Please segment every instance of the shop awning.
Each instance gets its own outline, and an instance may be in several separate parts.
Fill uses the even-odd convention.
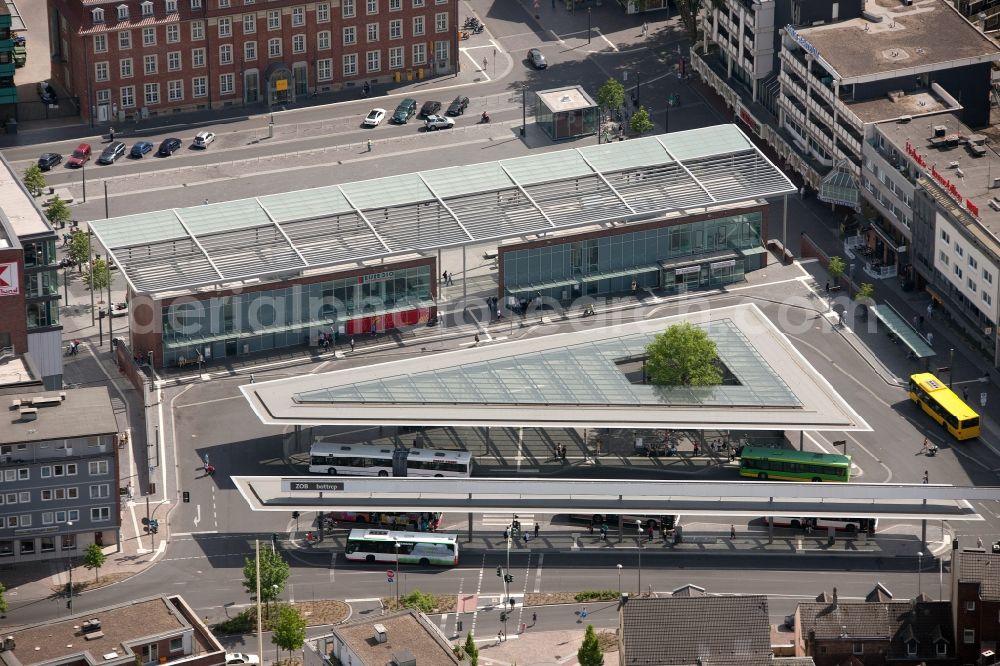
[[[579,278],[579,282],[591,282],[606,279],[631,276],[653,272],[657,272],[661,269],[657,263],[652,265],[638,266],[626,269],[611,271],[590,273]]]
[[[742,254],[740,251],[729,249],[714,252],[693,257],[687,257],[683,259],[669,260],[661,260],[658,265],[664,270],[673,270],[678,274],[684,274],[683,269],[691,267],[697,268],[706,263],[714,263],[727,260],[740,258]]]

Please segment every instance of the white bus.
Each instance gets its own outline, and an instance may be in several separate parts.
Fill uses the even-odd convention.
[[[310,449],[309,473],[330,475],[369,476],[456,477],[470,477],[473,464],[472,454],[465,451],[448,451],[429,449],[395,449],[383,446],[352,444],[346,444],[317,440]]]
[[[794,529],[810,529],[822,535],[831,527],[836,531],[845,531],[851,533],[859,533],[863,532],[871,535],[875,534],[878,524],[878,518],[864,518],[820,517],[816,518],[774,517],[774,526],[787,527]],[[765,524],[768,518],[764,518]]]
[[[456,535],[427,533],[399,532],[379,529],[354,529],[349,533],[345,550],[345,557],[350,561],[381,562],[395,563],[409,564],[455,566],[459,558],[459,547]]]

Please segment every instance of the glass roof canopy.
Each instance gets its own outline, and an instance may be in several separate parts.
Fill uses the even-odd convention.
[[[172,209],[89,222],[100,243],[112,256],[133,289],[140,293],[186,290],[325,267],[611,221],[626,222],[684,210],[748,201],[796,191],[791,182],[733,124],[711,127],[466,166],[458,166],[194,207]]]
[[[568,406],[597,405],[659,406],[670,405],[731,406],[735,405],[774,408],[796,408],[802,403],[779,375],[774,372],[731,319],[721,319],[702,325],[716,344],[721,361],[739,381],[739,385],[721,385],[705,387],[666,387],[632,383],[617,363],[645,356],[645,348],[656,335],[655,331],[613,337],[549,350],[457,365],[452,367],[362,381],[295,394],[296,403],[340,403],[557,405]]]

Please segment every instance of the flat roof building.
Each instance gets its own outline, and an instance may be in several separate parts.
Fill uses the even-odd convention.
[[[383,666],[387,664],[431,664],[435,666],[457,666],[461,663],[456,657],[451,644],[439,629],[422,613],[408,609],[402,611],[346,624],[335,627],[330,635],[316,639],[316,653],[307,651],[306,666],[317,666],[331,663],[341,666]]]
[[[600,114],[598,106],[581,85],[573,87],[547,90],[535,93],[536,99],[535,123],[553,140],[561,140],[596,134],[598,130]]]

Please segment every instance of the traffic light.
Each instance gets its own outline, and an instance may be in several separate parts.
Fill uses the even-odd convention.
[[[501,577],[503,575],[501,566],[497,566],[496,573],[497,577]]]
[[[298,511],[293,511],[292,514],[292,518],[296,520],[298,520],[300,517],[300,512]]]
[[[513,576],[509,574],[504,575],[504,582],[509,583],[513,582]]]
[[[182,495],[183,497],[183,502],[185,503],[189,503],[190,501],[190,492],[188,491],[183,491]]]

